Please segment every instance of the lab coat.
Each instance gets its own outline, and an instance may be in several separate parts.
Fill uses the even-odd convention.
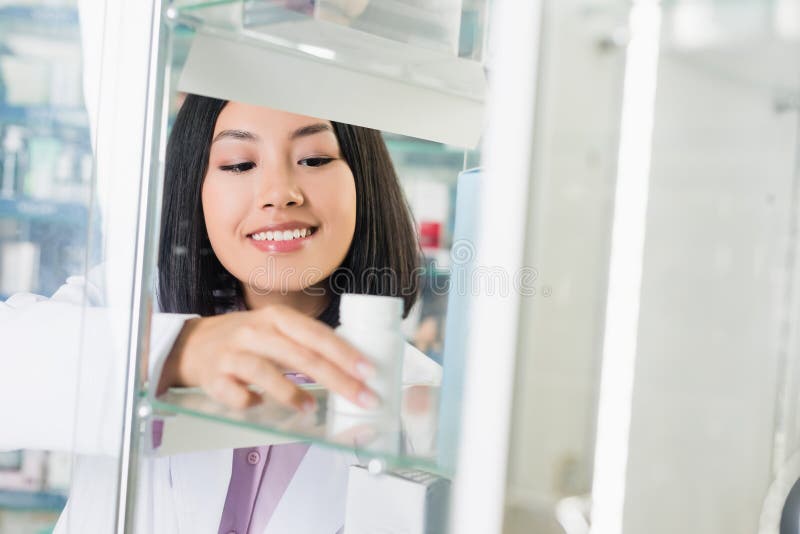
[[[73,451],[75,455],[69,501],[54,534],[108,534],[114,529],[117,471],[121,440],[123,397],[126,361],[124,343],[114,337],[112,310],[104,307],[103,269],[95,268],[84,277],[72,277],[50,298],[29,294],[16,294],[0,305],[0,337],[3,349],[0,378],[0,449],[32,449]],[[138,473],[137,532],[152,534],[190,534],[217,533],[232,470],[232,449],[185,453],[164,457],[143,456]],[[343,526],[348,468],[357,461],[352,454],[312,445],[306,453],[263,534],[335,534]],[[191,315],[153,313],[150,342],[150,369],[156,373],[187,318]],[[403,379],[406,384],[437,384],[441,379],[440,367],[407,343],[404,358]]]

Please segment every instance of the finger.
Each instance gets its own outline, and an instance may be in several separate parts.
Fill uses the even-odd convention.
[[[337,365],[316,352],[279,333],[264,332],[254,328],[241,332],[238,337],[238,342],[248,351],[256,354],[260,354],[270,359],[272,369],[276,370],[274,364],[299,371],[310,376],[316,381],[324,385],[333,391],[366,408],[376,408],[380,399],[360,380],[345,372]]]
[[[221,365],[222,371],[227,374],[232,375],[244,382],[253,384],[261,388],[271,397],[283,405],[303,411],[312,411],[316,404],[313,396],[299,388],[289,380],[268,360],[258,353],[242,351],[229,355]]]
[[[338,365],[319,354],[285,337],[274,336],[268,343],[268,350],[272,359],[283,366],[295,369],[311,377],[317,382],[355,403],[368,408],[374,408],[378,406],[379,400],[373,391],[360,380],[343,371]]]
[[[280,311],[276,310],[270,313],[274,326],[281,332],[299,344],[310,348],[334,362],[340,367],[356,378],[367,379],[371,378],[376,372],[375,367],[364,355],[349,343],[335,333],[330,327],[295,310],[281,306]]]
[[[257,394],[249,390],[246,383],[242,382],[231,376],[225,375],[217,375],[208,385],[204,387],[209,396],[227,406],[236,409],[242,409],[257,404],[260,400]]]

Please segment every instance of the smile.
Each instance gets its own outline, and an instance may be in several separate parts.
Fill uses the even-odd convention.
[[[249,237],[256,241],[291,241],[297,239],[302,239],[312,235],[315,229],[316,228],[311,227],[299,228],[271,231],[267,231],[251,234]]]

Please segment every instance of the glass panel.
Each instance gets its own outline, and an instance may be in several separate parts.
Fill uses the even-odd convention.
[[[116,520],[125,408],[133,411],[133,402],[126,402],[127,377],[136,364],[127,357],[136,346],[135,301],[137,254],[137,228],[143,171],[143,141],[151,17],[147,4],[50,1],[4,3],[0,10],[0,291],[4,295],[0,302],[0,402],[0,450],[25,449],[21,455],[11,455],[0,473],[0,531],[22,532],[58,532],[113,532]]]
[[[354,464],[401,477],[447,483],[454,474],[461,377],[449,369],[463,365],[463,353],[447,346],[450,318],[447,312],[451,273],[462,262],[450,251],[458,241],[459,219],[471,220],[474,206],[462,214],[455,208],[466,169],[479,165],[480,151],[386,130],[366,119],[356,125],[306,110],[317,98],[286,109],[264,97],[254,102],[232,99],[225,105],[184,92],[182,84],[191,63],[190,47],[209,34],[245,46],[255,59],[264,50],[272,58],[314,55],[301,49],[282,25],[308,20],[344,39],[334,62],[343,80],[351,80],[350,97],[359,95],[361,71],[391,68],[395,59],[405,61],[402,86],[428,88],[439,83],[411,62],[447,59],[479,73],[479,85],[461,87],[482,99],[484,72],[481,62],[486,14],[483,1],[458,4],[457,23],[468,32],[458,43],[421,43],[405,34],[389,36],[374,28],[375,37],[364,32],[375,19],[355,31],[302,8],[305,3],[245,2],[177,3],[170,8],[170,61],[162,75],[169,85],[167,121],[173,135],[165,153],[157,277],[151,326],[155,353],[165,363],[160,381],[151,380],[144,413],[150,419],[141,469],[141,492],[159,492],[159,470],[166,455],[176,489],[183,477],[211,475],[218,460],[221,472],[237,474],[237,454],[262,455],[260,447],[275,446],[268,454],[280,455],[286,443],[312,445],[307,454],[326,459],[326,466]],[[385,265],[388,255],[408,249],[419,279],[419,297],[401,325],[408,368],[399,417],[352,417],[332,409],[326,387],[303,383],[300,388],[315,399],[316,410],[309,414],[290,409],[264,394],[259,405],[234,410],[208,376],[216,372],[214,361],[230,356],[221,345],[209,355],[203,377],[186,374],[202,349],[192,341],[214,324],[233,324],[281,301],[333,327],[338,323],[338,296],[329,286],[334,269],[341,273],[371,236],[363,229],[398,216],[392,210],[405,213],[381,234],[364,272]],[[310,238],[293,232],[291,238],[329,240],[354,216],[353,239],[338,253],[301,257],[305,264],[292,265],[290,251],[267,253],[277,241],[270,223],[289,220],[305,221],[311,230]],[[326,383],[328,376],[304,369],[293,351],[324,350],[325,344],[306,346],[314,336],[302,329],[284,354],[273,354],[270,347],[286,343],[286,333],[265,326],[259,333],[281,335],[259,343],[253,351],[295,380],[302,373]],[[326,270],[321,282],[286,291],[276,286],[261,294],[254,279],[301,271],[303,266]],[[305,62],[310,72],[267,70],[270,78],[250,80],[268,96],[282,76],[290,89],[328,81]],[[299,121],[331,123],[335,130],[293,138],[275,126]],[[235,378],[241,392],[275,394],[254,371]],[[352,179],[333,188],[310,173],[323,177],[346,157]],[[345,505],[347,477],[330,498],[339,515],[367,511],[370,507]],[[294,298],[319,287],[327,290],[324,306],[310,309]],[[337,143],[343,154],[332,163],[306,164],[307,156],[327,156],[325,140]],[[235,479],[225,478],[210,491],[222,499],[237,488]],[[231,517],[229,502],[221,518],[219,509],[204,510],[203,522],[219,523]],[[405,100],[384,98],[384,107],[401,106],[419,115],[410,92]],[[164,325],[191,312],[203,317],[168,332]],[[389,286],[363,286],[349,292],[401,295]],[[276,220],[272,214],[279,192],[301,195],[282,204]],[[359,206],[336,207],[347,199],[355,182]],[[157,519],[160,507],[145,500],[138,504]],[[359,164],[361,145],[346,141],[349,134],[369,149]],[[426,3],[396,2],[425,13]],[[325,485],[304,492],[324,498]],[[372,197],[382,197],[384,209],[375,211]],[[440,426],[441,412],[449,413],[449,427]],[[252,64],[235,53],[227,52],[231,60]],[[297,139],[308,139],[312,148],[304,148]],[[376,122],[388,112],[375,109]],[[338,94],[326,86],[316,92]],[[446,506],[435,509],[445,520]],[[341,258],[326,268],[331,255]],[[366,90],[363,98],[381,97]],[[203,345],[215,345],[213,334]],[[435,474],[426,480],[418,471]],[[455,45],[466,59],[456,57]],[[398,71],[382,78],[401,77]],[[331,116],[342,110],[332,105]]]
[[[0,211],[2,215],[3,263],[0,294],[6,297],[15,292],[32,292],[51,295],[70,274],[82,272],[84,268],[89,215],[88,206],[92,168],[91,141],[81,91],[81,52],[76,8],[68,4],[60,6],[34,4],[30,6],[7,6],[3,8],[2,98],[3,153],[2,180],[0,187]],[[50,26],[52,19],[63,23],[56,27]]]
[[[385,132],[382,137],[387,147],[416,224],[416,239],[421,243],[420,296],[404,321],[402,329],[406,340],[439,364],[443,363],[444,356],[446,315],[455,219],[455,201],[458,178],[465,164],[479,159],[479,152]],[[177,388],[159,397],[151,404],[161,414],[173,412],[239,425],[263,432],[266,443],[273,433],[337,448],[356,448],[363,454],[381,458],[391,467],[416,467],[452,476],[453,458],[447,458],[446,465],[439,465],[435,446],[439,408],[438,388],[413,386],[405,390],[404,416],[392,432],[398,437],[388,444],[386,436],[393,423],[382,420],[362,421],[370,434],[377,436],[374,440],[348,444],[327,430],[342,427],[341,416],[327,411],[327,391],[311,388],[321,405],[314,417],[299,418],[268,399],[265,404],[242,412],[225,408],[204,395],[200,390],[186,391]],[[191,31],[180,28],[173,34],[176,47],[175,59],[185,57],[181,49],[188,41]],[[169,123],[173,123],[186,95],[177,92],[171,99]],[[175,79],[182,66],[179,59],[172,62],[170,78]],[[165,210],[161,220],[171,220],[172,215]],[[193,449],[205,449],[203,443],[197,443]],[[167,151],[167,158],[179,156],[174,152]],[[185,250],[181,249],[172,254],[183,255]],[[161,448],[168,449],[172,446],[164,443]],[[418,436],[421,425],[426,431]],[[398,448],[398,442],[406,445]],[[174,174],[166,177],[175,179]]]
[[[0,490],[0,532],[42,532],[51,530],[66,502],[70,486],[72,462],[69,429],[51,439],[34,439],[35,427],[48,421],[36,419],[35,399],[7,383],[8,378],[32,391],[51,388],[53,379],[67,382],[66,389],[75,388],[75,376],[56,376],[45,370],[28,368],[53,357],[77,357],[80,339],[75,331],[61,340],[62,354],[33,354],[35,343],[19,343],[19,333],[27,325],[22,315],[33,313],[33,299],[50,298],[69,276],[85,273],[87,259],[97,260],[89,252],[92,175],[93,162],[89,124],[82,93],[82,59],[77,7],[73,1],[59,2],[5,2],[0,9],[0,341],[0,399],[3,431],[0,435]],[[73,405],[59,413],[71,420]],[[15,417],[27,413],[33,420]]]

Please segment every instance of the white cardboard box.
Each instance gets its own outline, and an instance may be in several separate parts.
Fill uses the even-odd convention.
[[[410,470],[402,470],[376,475],[359,466],[351,466],[348,483],[344,534],[440,534],[446,531],[450,485],[450,481],[422,471]]]

